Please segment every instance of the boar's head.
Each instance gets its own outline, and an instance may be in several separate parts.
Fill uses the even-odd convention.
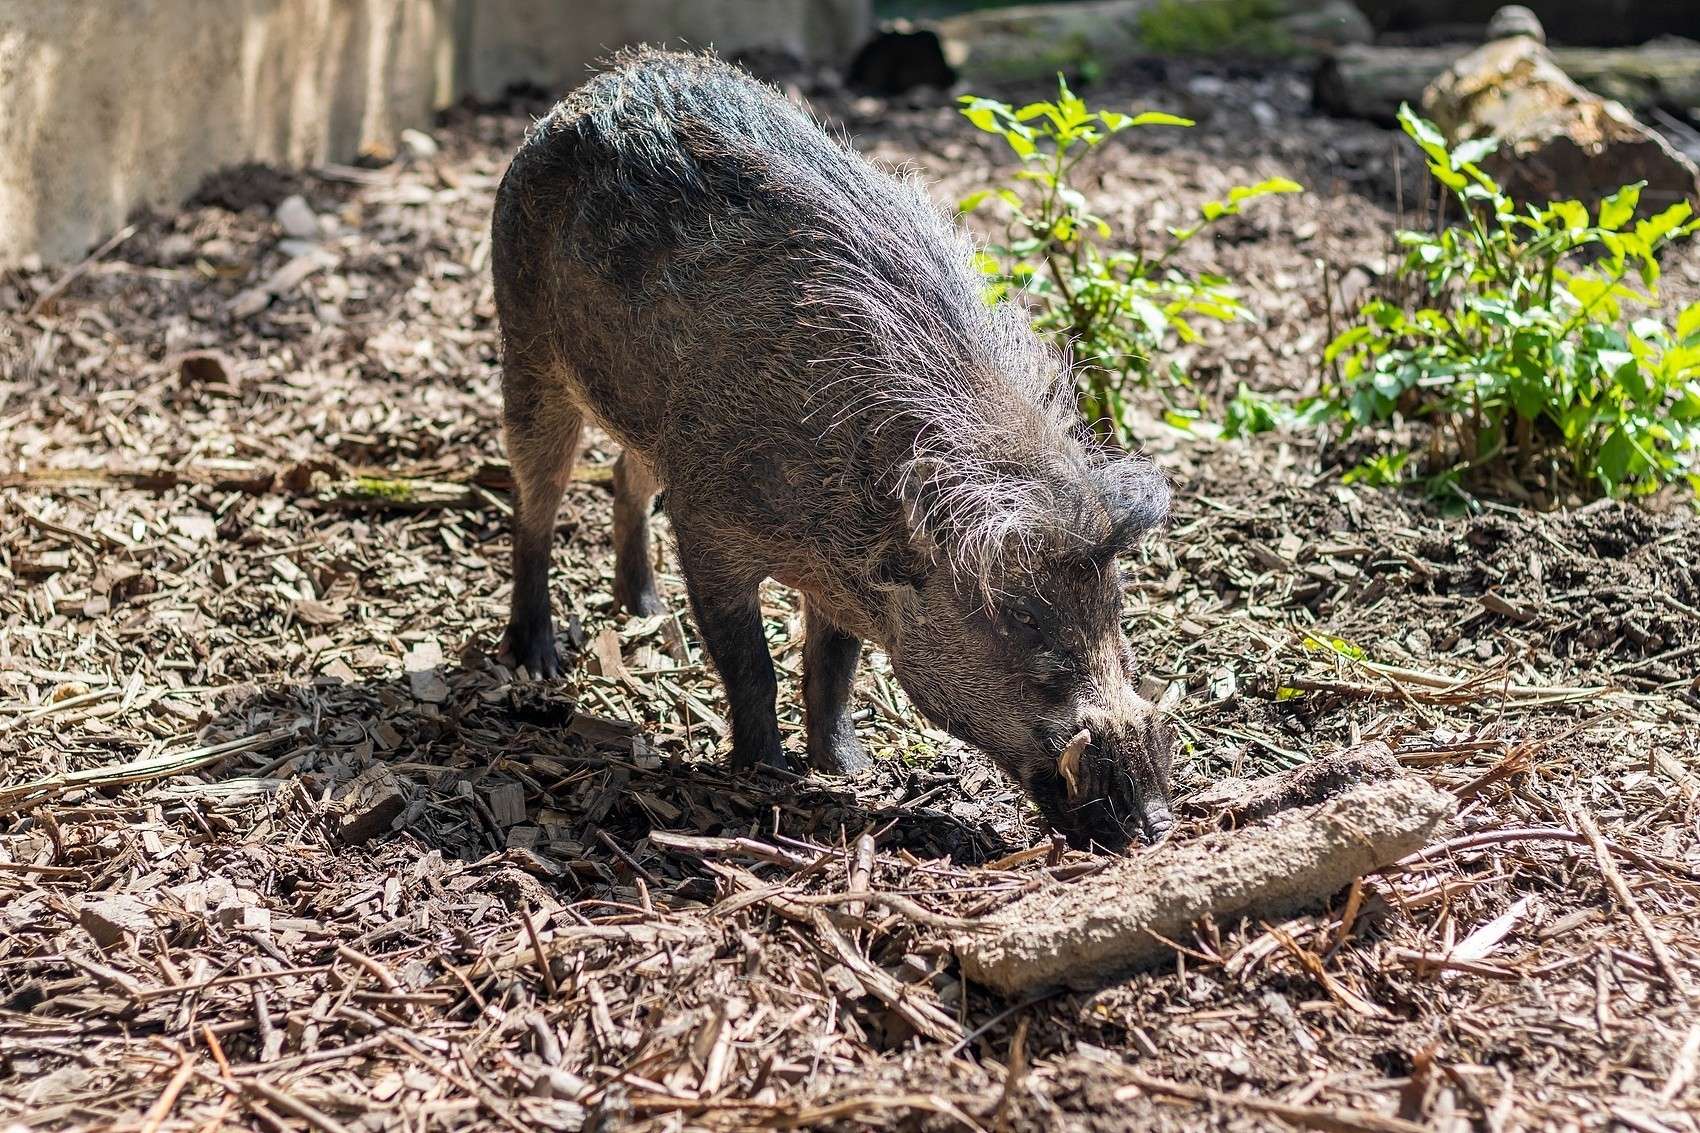
[[[1133,839],[1155,843],[1172,827],[1169,776],[1176,738],[1157,707],[1140,697],[1131,650],[1119,624],[1124,591],[1116,557],[1166,518],[1170,491],[1163,476],[1146,460],[1072,445],[1046,459],[1036,476],[1032,459],[915,466],[902,492],[911,543],[888,609],[887,646],[898,681],[922,713],[939,727],[986,752],[1031,795],[1048,821],[1076,847],[1122,851]]]

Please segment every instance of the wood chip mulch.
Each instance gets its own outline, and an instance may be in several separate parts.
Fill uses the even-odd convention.
[[[0,1120],[7,1129],[266,1130],[913,1128],[1488,1130],[1700,1130],[1700,522],[1690,510],[1611,504],[1550,516],[1492,504],[1473,518],[1445,518],[1416,499],[1343,486],[1293,437],[1229,446],[1181,436],[1152,442],[1183,482],[1174,529],[1130,567],[1128,629],[1185,736],[1183,838],[1217,821],[1223,776],[1251,777],[1373,738],[1460,802],[1459,818],[1439,842],[1298,918],[1199,925],[1164,967],[1093,991],[1007,1002],[961,978],[950,941],[973,921],[1037,887],[1071,884],[1103,863],[1054,845],[991,766],[918,723],[877,657],[860,678],[861,725],[878,767],[858,781],[722,771],[723,703],[686,618],[623,618],[609,595],[607,443],[593,444],[561,516],[555,602],[580,659],[566,682],[521,682],[491,657],[505,612],[507,531],[486,229],[493,186],[534,105],[451,113],[429,152],[381,169],[237,170],[214,179],[181,211],[147,216],[84,266],[0,273]],[[1368,216],[1361,232],[1320,241],[1337,270],[1380,251],[1392,207],[1356,179],[1286,201],[1233,249],[1240,276],[1314,275],[1316,216]],[[947,104],[876,104],[826,95],[864,145],[983,178],[987,151],[935,144],[957,130]],[[1103,183],[1126,213],[1196,189],[1197,156],[1170,149]],[[779,587],[766,599],[789,737],[798,748],[799,612]],[[1288,117],[1283,136],[1380,153],[1382,131],[1314,122],[1283,90],[1229,77]],[[1309,351],[1314,328],[1291,316],[1257,332],[1282,357]],[[316,240],[285,235],[273,211],[294,193],[321,219]],[[1227,117],[1201,123],[1199,145],[1256,165]],[[1133,85],[1101,96],[1161,105],[1163,90]],[[662,576],[669,606],[684,609],[678,579]]]

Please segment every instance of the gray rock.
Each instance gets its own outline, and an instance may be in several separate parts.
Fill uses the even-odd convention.
[[[1508,5],[1497,10],[1487,26],[1486,37],[1489,41],[1521,35],[1527,36],[1540,43],[1546,43],[1546,35],[1539,19],[1533,11],[1521,5]]]
[[[321,234],[319,218],[301,195],[295,194],[284,199],[276,208],[275,219],[288,237],[297,240],[308,241],[317,240]]]
[[[400,135],[401,145],[411,159],[426,160],[436,157],[440,151],[438,143],[429,135],[420,130],[409,128],[402,131]]]
[[[1371,43],[1374,38],[1374,29],[1369,20],[1350,0],[1324,0],[1320,3],[1296,5],[1300,9],[1280,18],[1279,25],[1301,47],[1313,50]]]

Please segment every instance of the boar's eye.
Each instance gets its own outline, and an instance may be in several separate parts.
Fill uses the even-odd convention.
[[[1013,632],[1024,637],[1035,638],[1039,636],[1040,631],[1038,618],[1031,608],[1023,604],[1009,607],[1004,611],[1007,623]]]

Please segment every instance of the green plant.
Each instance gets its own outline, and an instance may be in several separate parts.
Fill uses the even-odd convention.
[[[1221,431],[1222,437],[1235,438],[1271,431],[1290,416],[1288,408],[1273,398],[1256,392],[1241,381],[1234,397],[1227,401]]]
[[[1686,202],[1636,221],[1640,184],[1626,186],[1589,209],[1576,200],[1519,208],[1478,164],[1494,150],[1491,141],[1468,141],[1449,149],[1435,127],[1403,106],[1399,123],[1427,157],[1429,171],[1461,208],[1462,221],[1437,233],[1401,231],[1401,279],[1418,300],[1406,305],[1372,298],[1326,350],[1324,360],[1340,369],[1311,408],[1351,429],[1390,420],[1397,414],[1433,423],[1427,470],[1444,484],[1488,470],[1510,471],[1553,488],[1590,486],[1607,495],[1646,491],[1687,476],[1700,492],[1700,303],[1687,308],[1669,325],[1655,314],[1659,251],[1700,228]],[[1403,461],[1363,472],[1368,481],[1399,475]]]
[[[1290,38],[1276,21],[1286,12],[1279,0],[1160,0],[1139,14],[1139,40],[1154,53],[1177,55],[1210,55],[1235,54],[1274,55],[1289,53],[1293,47]]]
[[[1193,340],[1192,318],[1230,319],[1249,317],[1223,276],[1184,273],[1171,262],[1184,244],[1214,222],[1238,213],[1245,202],[1265,194],[1301,191],[1295,182],[1278,178],[1231,190],[1226,199],[1205,203],[1195,224],[1170,230],[1164,246],[1154,252],[1109,247],[1114,231],[1070,181],[1081,161],[1108,138],[1129,128],[1152,125],[1191,126],[1190,120],[1155,111],[1135,115],[1089,110],[1060,76],[1056,102],[1036,102],[1019,108],[990,99],[965,95],[962,112],[977,128],[1002,137],[1023,163],[1010,184],[979,190],[960,201],[963,214],[996,200],[1008,210],[1004,242],[987,246],[980,263],[992,281],[988,296],[995,302],[1022,293],[1034,306],[1034,326],[1073,353],[1081,412],[1100,434],[1129,442],[1123,393],[1126,383],[1149,384],[1155,354],[1173,339]]]

